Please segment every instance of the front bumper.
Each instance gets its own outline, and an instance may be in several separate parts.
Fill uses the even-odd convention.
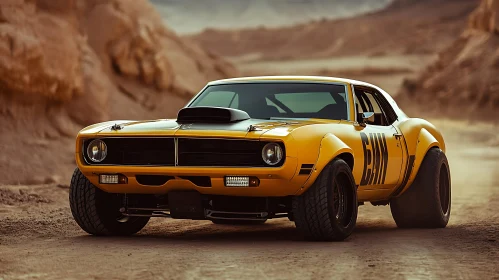
[[[159,194],[165,194],[173,190],[194,190],[204,194],[235,196],[254,196],[261,197],[294,195],[302,187],[306,180],[305,176],[299,176],[298,159],[293,157],[287,157],[283,166],[275,168],[265,167],[190,167],[168,166],[97,166],[87,165],[83,163],[79,154],[76,155],[78,167],[83,174],[97,187],[107,192],[114,193]],[[260,183],[258,187],[225,187],[224,176],[254,176],[260,179]],[[140,184],[136,179],[136,175],[164,175],[176,177],[175,179],[167,181],[165,184],[157,186],[145,185]],[[124,174],[128,179],[127,184],[99,184],[99,174]],[[198,186],[189,180],[180,178],[188,176],[209,176],[211,180],[211,187]]]

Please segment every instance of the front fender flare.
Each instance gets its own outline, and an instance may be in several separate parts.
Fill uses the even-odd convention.
[[[327,133],[321,141],[319,149],[319,155],[317,161],[314,166],[313,170],[311,174],[305,183],[298,191],[295,195],[300,195],[306,191],[315,181],[324,168],[334,159],[338,156],[342,154],[347,153],[353,156],[353,150],[335,135],[331,133]]]

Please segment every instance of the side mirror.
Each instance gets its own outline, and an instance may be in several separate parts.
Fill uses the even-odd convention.
[[[361,126],[366,126],[367,123],[374,123],[375,121],[375,113],[373,112],[365,112],[361,114],[362,120],[360,123]]]

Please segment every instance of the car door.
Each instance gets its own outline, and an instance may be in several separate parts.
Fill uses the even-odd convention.
[[[397,130],[393,125],[394,120],[383,108],[381,100],[384,97],[372,88],[363,86],[359,87],[354,87],[354,99],[358,126],[356,130],[361,140],[364,157],[361,176],[359,187],[365,189],[392,189],[396,187],[400,180],[404,154],[402,149],[401,136]],[[370,120],[362,121],[362,115],[365,111],[374,113],[374,120]]]

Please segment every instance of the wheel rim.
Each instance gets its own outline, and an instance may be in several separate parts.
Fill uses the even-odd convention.
[[[440,169],[439,184],[439,189],[440,203],[443,214],[447,214],[449,209],[450,203],[450,191],[449,176],[447,166],[443,163]]]
[[[334,178],[333,183],[333,193],[332,191],[333,201],[332,205],[333,211],[333,215],[340,225],[344,227],[348,227],[352,219],[353,209],[352,205],[353,195],[348,187],[349,183],[348,176],[347,178],[346,174],[340,173]]]
[[[344,217],[345,213],[345,200],[343,187],[340,183],[339,185],[337,178],[335,178],[333,182],[333,213],[335,213],[335,218],[341,222]]]

